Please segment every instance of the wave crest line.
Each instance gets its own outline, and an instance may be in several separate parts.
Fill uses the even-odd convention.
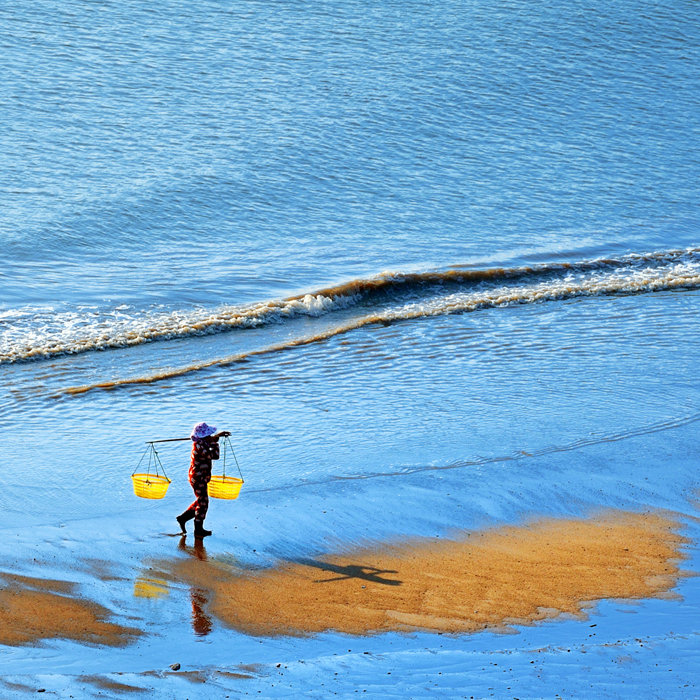
[[[86,330],[82,329],[83,318],[67,320],[65,329],[37,334],[31,332],[10,341],[8,350],[0,350],[0,364],[34,361],[93,351],[129,347],[157,341],[209,335],[282,322],[298,316],[319,317],[363,304],[401,302],[402,295],[424,297],[429,291],[442,290],[474,292],[475,298],[485,291],[495,295],[495,290],[503,288],[502,300],[493,303],[501,306],[509,295],[512,302],[529,303],[527,299],[520,301],[515,297],[523,294],[517,283],[542,288],[544,299],[548,292],[557,295],[555,280],[565,284],[569,277],[582,277],[588,274],[604,278],[606,274],[622,276],[629,273],[631,287],[639,273],[665,268],[676,275],[676,286],[694,285],[700,266],[700,247],[567,263],[559,263],[507,268],[499,267],[482,270],[466,270],[455,267],[444,270],[412,273],[386,272],[373,278],[356,280],[310,293],[241,307],[225,306],[216,309],[153,314],[141,317],[121,319],[115,315],[96,319]],[[592,289],[590,293],[605,293],[602,287],[598,292]],[[683,277],[692,277],[686,282],[682,282]],[[653,282],[648,280],[649,292]]]
[[[461,298],[446,297],[437,305],[430,307],[411,305],[379,313],[369,314],[341,325],[313,335],[289,340],[263,348],[157,373],[148,376],[120,379],[68,388],[61,391],[59,395],[79,395],[95,389],[111,390],[126,386],[148,384],[181,376],[214,367],[222,367],[246,360],[251,357],[271,354],[323,341],[374,324],[388,325],[392,323],[451,314],[464,313],[491,308],[565,300],[580,297],[599,297],[642,294],[663,291],[686,289],[700,289],[700,269],[693,274],[677,274],[673,272],[663,275],[642,276],[634,279],[620,278],[609,280],[588,280],[581,284],[567,282],[551,287],[543,286],[513,289],[503,288],[487,290]]]

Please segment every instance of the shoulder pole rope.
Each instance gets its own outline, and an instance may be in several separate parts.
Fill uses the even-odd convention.
[[[158,469],[159,465],[164,477],[170,482],[170,481],[166,474],[157,451],[156,450],[152,443],[149,448],[152,452],[153,461],[157,476],[159,474]]]
[[[241,481],[243,481],[242,473],[234,451],[229,437],[227,435],[224,439],[224,444],[222,466],[223,476],[226,477],[226,458],[227,446],[230,450],[232,455],[233,455],[239,474]]]
[[[159,468],[162,472],[164,477],[170,481],[166,474],[159,456],[153,444],[149,442],[149,445],[142,455],[132,475],[133,476],[138,470],[147,453],[149,458],[148,461],[147,474],[151,475],[151,469],[155,468],[155,475],[159,476]]]
[[[227,436],[225,439],[229,446],[233,455],[241,480],[243,480],[242,473],[238,462],[229,437]]]
[[[132,476],[137,473],[138,470],[145,457],[146,453],[148,453],[150,448],[146,448],[146,449],[142,455],[136,467],[132,473]],[[150,466],[150,454],[149,456],[149,468]]]

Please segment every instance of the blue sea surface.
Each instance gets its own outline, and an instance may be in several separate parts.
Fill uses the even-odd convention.
[[[56,578],[78,577],[76,561],[111,558],[121,577],[134,578],[155,558],[178,555],[166,533],[189,501],[187,444],[160,448],[172,485],[164,501],[137,501],[129,479],[147,440],[185,436],[202,419],[230,429],[247,484],[235,503],[212,502],[210,558],[237,556],[248,567],[367,542],[519,522],[539,515],[584,516],[600,508],[674,510],[689,529],[688,568],[695,572],[700,343],[700,66],[698,5],[688,0],[605,3],[356,1],[180,2],[40,0],[0,6],[0,423],[4,435],[0,528],[6,535],[2,568],[33,575],[37,557]],[[625,633],[632,639],[652,616],[661,651],[638,658],[649,667],[672,656],[674,621],[698,614],[698,587],[685,582],[681,601],[644,605]],[[698,653],[689,654],[689,674],[652,677],[661,697],[683,696],[700,675]],[[275,652],[301,657],[347,643],[333,637],[280,643]],[[579,677],[567,689],[529,673],[521,696],[583,692]],[[174,592],[157,634],[177,620],[181,640],[190,623]],[[130,599],[103,588],[94,594],[117,615],[129,616]],[[76,649],[59,645],[51,663],[70,680]],[[246,649],[246,636],[218,628],[216,643]],[[31,660],[15,650],[6,663],[34,674]],[[113,663],[131,663],[151,642],[141,642]],[[475,643],[490,653],[503,643],[489,637]],[[401,692],[410,696],[423,681],[418,675]],[[207,656],[195,645],[187,652],[204,665]],[[355,658],[350,667],[379,681]],[[81,651],[92,671],[102,662]],[[699,634],[689,622],[685,639]],[[633,669],[616,677],[632,682]]]
[[[24,305],[213,304],[263,299],[381,272],[484,262],[503,264],[529,257],[574,259],[624,251],[637,252],[697,245],[698,215],[698,23],[693,2],[565,4],[527,3],[322,2],[149,3],[133,2],[41,2],[8,6],[0,13],[3,121],[0,143],[4,174],[0,198],[0,228],[3,240],[0,303],[5,310]]]

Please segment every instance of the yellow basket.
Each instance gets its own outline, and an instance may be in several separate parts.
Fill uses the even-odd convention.
[[[245,481],[241,478],[219,475],[213,475],[208,486],[208,495],[214,498],[232,500],[238,498],[242,486]]]
[[[153,474],[141,474],[132,474],[133,487],[135,495],[142,498],[151,499],[162,499],[166,494],[170,481],[167,477]]]

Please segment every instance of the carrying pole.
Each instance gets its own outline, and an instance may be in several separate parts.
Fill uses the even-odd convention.
[[[146,444],[163,443],[167,442],[184,441],[189,441],[191,440],[190,436],[185,438],[161,439],[161,440],[146,441]]]

